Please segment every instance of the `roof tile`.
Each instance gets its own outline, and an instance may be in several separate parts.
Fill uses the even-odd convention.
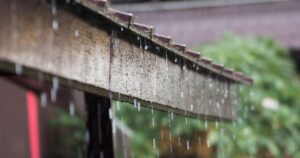
[[[226,68],[222,65],[212,63],[212,60],[207,58],[202,57],[200,53],[190,50],[186,50],[186,45],[182,44],[175,43],[171,43],[172,38],[171,37],[157,34],[154,34],[154,30],[153,26],[150,26],[138,23],[134,23],[134,18],[133,14],[120,11],[110,8],[108,8],[108,14],[115,17],[120,20],[128,23],[128,27],[132,27],[137,30],[141,31],[142,35],[144,33],[149,33],[151,38],[153,37],[164,44],[166,44],[165,47],[167,48],[170,46],[178,51],[180,51],[186,54],[191,57],[195,58],[199,65],[203,65],[204,66],[208,69],[215,69],[212,71],[218,71],[216,72],[220,75],[224,75],[229,78],[236,81],[237,80],[246,83],[250,84],[254,81],[251,78],[247,77],[241,73],[233,70],[229,68]],[[88,0],[90,1],[99,7],[107,7],[107,4],[106,0]],[[106,15],[105,10],[103,14],[102,12],[101,14]]]
[[[186,48],[186,45],[177,43],[173,43],[171,44],[172,46],[173,47],[179,51],[185,52]]]

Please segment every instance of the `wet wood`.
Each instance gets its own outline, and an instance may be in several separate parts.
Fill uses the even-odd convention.
[[[205,70],[196,71],[191,69],[192,65],[186,61],[179,58],[175,55],[134,34],[128,30],[116,26],[100,16],[95,16],[81,8],[73,6],[68,8],[60,7],[55,15],[51,13],[51,7],[48,3],[44,4],[37,0],[21,0],[7,1],[1,0],[0,5],[1,24],[0,35],[0,70],[34,78],[42,78],[46,81],[51,81],[53,77],[58,77],[61,84],[95,94],[133,103],[136,98],[142,105],[156,108],[198,118],[214,118],[228,120],[234,119],[236,115],[236,84],[226,79],[211,74]]]

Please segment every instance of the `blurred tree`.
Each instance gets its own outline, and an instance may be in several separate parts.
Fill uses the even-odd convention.
[[[221,137],[216,130],[209,135],[214,139],[216,144],[221,147],[223,156],[221,157],[235,157],[239,158],[250,157],[275,157],[282,158],[293,157],[295,158],[300,157],[300,100],[300,82],[296,75],[294,66],[286,50],[283,49],[271,39],[265,38],[258,38],[248,37],[244,38],[226,34],[224,39],[218,42],[197,48],[205,56],[210,57],[219,63],[223,63],[224,65],[245,73],[254,79],[254,84],[251,86],[244,86],[240,88],[239,115],[236,123],[236,127],[231,125],[226,125],[226,131],[229,133],[235,133],[235,142],[230,138],[230,134],[225,134]]]

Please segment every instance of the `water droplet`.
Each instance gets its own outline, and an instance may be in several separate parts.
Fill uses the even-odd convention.
[[[57,15],[57,11],[56,0],[52,0],[52,4],[51,11],[52,15],[55,16]]]
[[[51,95],[51,102],[56,102],[57,98],[57,90],[52,88],[51,89],[51,93],[50,91]]]
[[[57,31],[59,27],[59,25],[57,20],[53,20],[52,23],[52,27],[54,31]]]
[[[47,94],[44,92],[42,92],[40,96],[41,107],[45,108],[47,105]]]
[[[190,150],[190,145],[189,141],[186,142],[187,148],[187,150]]]
[[[141,107],[140,102],[137,102],[137,107],[139,112],[141,109]]]
[[[155,120],[153,116],[152,119],[152,126],[155,127]]]
[[[59,87],[59,81],[57,77],[53,77],[52,82],[52,86],[50,94],[51,92],[51,102],[55,102],[57,98],[57,94]]]
[[[192,111],[194,107],[191,103],[190,107],[191,105],[191,109]]]
[[[69,107],[69,112],[71,116],[74,116],[75,114],[75,106],[73,102],[70,102]]]
[[[220,105],[217,101],[216,105],[217,109],[220,109]]]
[[[188,123],[188,119],[189,118],[185,117],[185,122],[187,126]]]
[[[209,146],[210,148],[210,143],[208,139],[206,143],[208,148]]]
[[[74,34],[76,38],[80,36],[80,32],[77,28],[74,32]]]
[[[113,118],[113,113],[112,108],[109,108],[109,119],[112,120]]]
[[[124,31],[124,28],[122,26],[120,30],[123,31]]]
[[[117,111],[120,111],[120,101],[117,101]]]
[[[58,88],[59,90],[59,81],[57,77],[53,77],[52,80],[52,88],[57,90]]]
[[[156,46],[156,50],[159,52],[160,51],[160,47],[158,46]]]
[[[211,83],[209,83],[209,87],[212,88],[213,86],[213,84]]]
[[[153,147],[155,150],[156,146],[156,141],[154,137],[153,139]]]
[[[177,58],[175,58],[174,62],[177,63]]]
[[[85,135],[85,142],[88,144],[90,141],[90,136],[88,130],[86,130]]]
[[[21,75],[23,71],[23,68],[21,64],[17,64],[16,62],[15,67],[15,71],[16,75]]]
[[[182,90],[181,92],[181,98],[185,97],[184,96],[184,94]]]
[[[218,128],[219,124],[217,120],[215,123],[215,127]]]
[[[134,99],[134,108],[137,108],[137,101],[138,100]]]

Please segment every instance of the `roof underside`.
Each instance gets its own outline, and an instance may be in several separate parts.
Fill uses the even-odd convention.
[[[170,38],[153,34],[153,28],[139,24],[134,24],[132,15],[108,9],[103,1],[93,1],[69,2],[61,1],[57,4],[50,5],[42,3],[38,0],[27,0],[25,4],[23,0],[11,1],[1,1],[0,13],[3,17],[0,22],[7,25],[1,25],[0,34],[0,70],[34,78],[42,78],[50,82],[54,79],[59,79],[60,84],[104,96],[109,96],[115,99],[132,103],[137,99],[143,105],[192,117],[214,118],[228,120],[234,119],[236,115],[237,93],[237,82],[251,84],[252,80],[237,72],[212,63],[209,59],[202,58],[199,53],[187,50],[185,46],[171,42]]]
[[[156,34],[155,34],[153,26],[144,25],[144,24],[135,23],[133,14],[120,11],[109,8],[106,0],[82,0],[78,2],[83,6],[97,13],[110,20],[121,27],[123,27],[149,40],[155,44],[165,48],[177,55],[190,61],[198,65],[207,69],[207,70],[229,79],[236,82],[240,82],[246,84],[252,84],[252,79],[244,75],[240,72],[235,71],[231,69],[215,63],[210,59],[201,56],[202,53],[187,49],[185,44],[180,44],[172,41],[172,37]]]

